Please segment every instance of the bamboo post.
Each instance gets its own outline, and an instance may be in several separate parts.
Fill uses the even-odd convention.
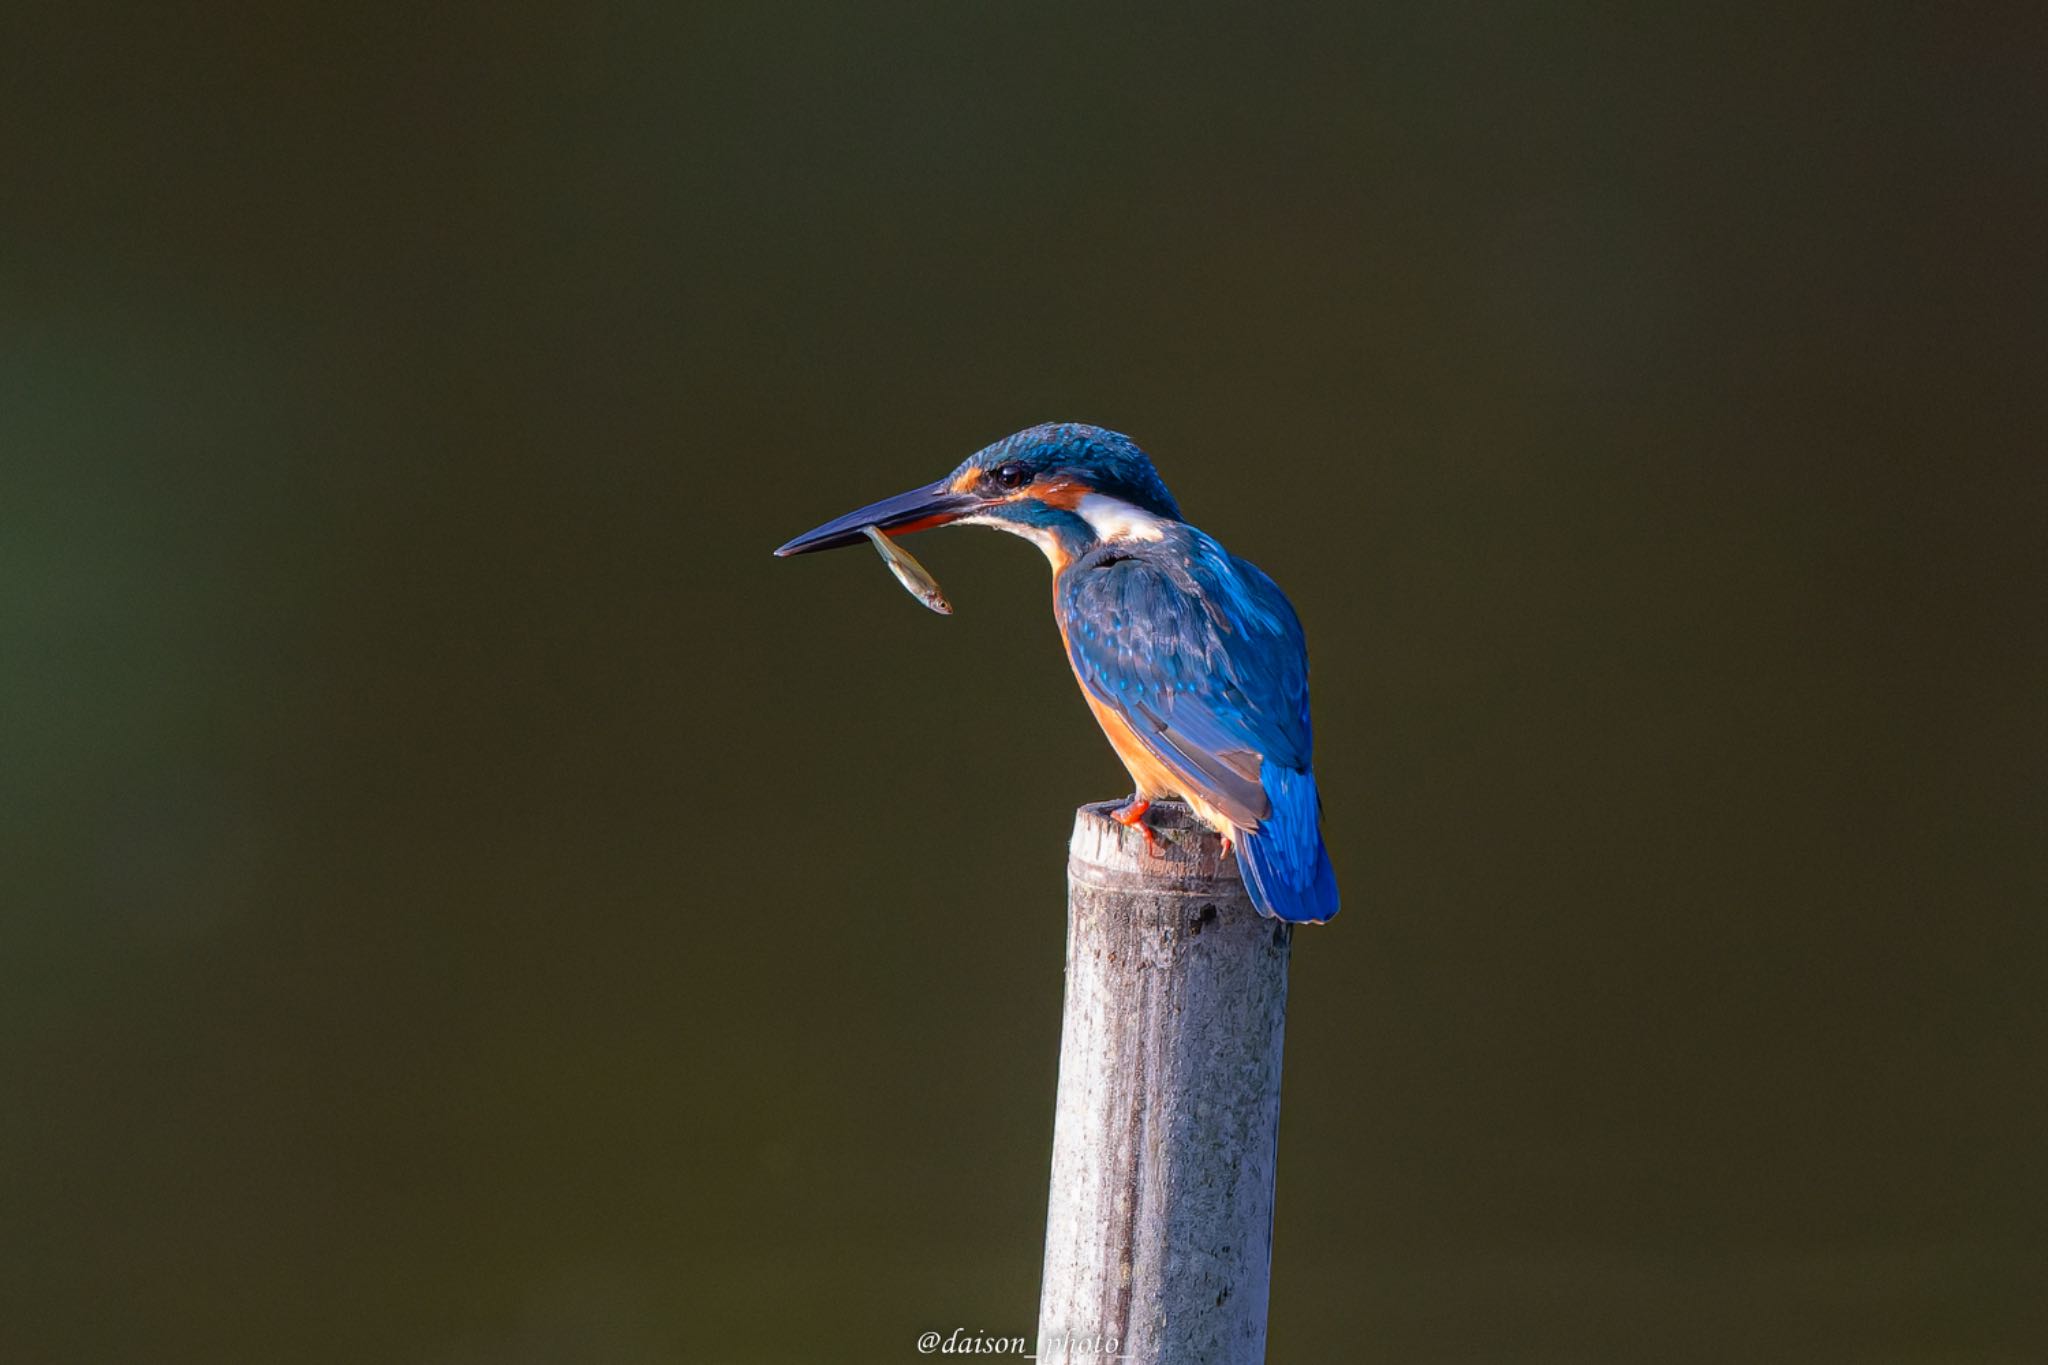
[[[1177,803],[1155,802],[1147,818],[1163,846],[1154,857],[1141,833],[1108,819],[1118,802],[1080,808],[1070,847],[1066,988],[1038,1342],[1041,1365],[1065,1365],[1117,1355],[1138,1365],[1254,1365],[1264,1357],[1290,928],[1256,913],[1220,840]]]

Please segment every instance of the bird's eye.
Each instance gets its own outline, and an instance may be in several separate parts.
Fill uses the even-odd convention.
[[[1031,478],[1031,471],[1023,464],[1012,462],[997,467],[993,473],[994,480],[1004,489],[1014,489],[1020,487],[1029,482]]]

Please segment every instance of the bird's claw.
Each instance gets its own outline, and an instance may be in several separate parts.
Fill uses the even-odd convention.
[[[1135,797],[1128,804],[1109,814],[1111,819],[1128,828],[1137,828],[1146,840],[1150,857],[1165,858],[1164,848],[1156,833],[1143,819],[1151,804],[1147,799]]]

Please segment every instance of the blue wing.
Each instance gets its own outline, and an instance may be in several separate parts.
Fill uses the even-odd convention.
[[[1320,831],[1320,804],[1313,778],[1305,643],[1294,609],[1271,579],[1194,528],[1178,527],[1164,541],[1104,545],[1077,560],[1060,576],[1061,614],[1075,673],[1096,701],[1120,715],[1146,749],[1195,794],[1239,826],[1238,852],[1248,888],[1260,910],[1291,920],[1325,920],[1337,911],[1337,889]]]

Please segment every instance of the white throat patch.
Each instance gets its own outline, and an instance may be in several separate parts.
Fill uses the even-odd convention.
[[[1079,499],[1075,510],[1088,524],[1098,539],[1109,541],[1123,539],[1157,541],[1165,536],[1166,524],[1163,520],[1135,505],[1114,497],[1090,492]]]
[[[988,526],[1026,539],[1037,545],[1056,569],[1062,565],[1065,559],[1057,538],[1046,529],[997,517],[973,514],[958,518],[955,524]]]

